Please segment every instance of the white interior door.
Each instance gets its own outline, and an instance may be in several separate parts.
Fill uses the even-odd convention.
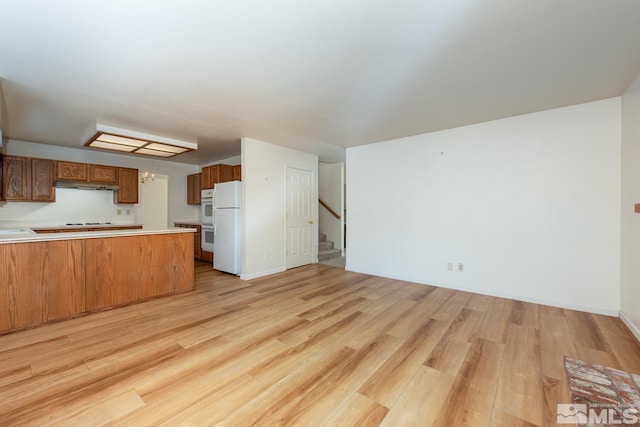
[[[286,260],[286,268],[292,268],[312,263],[312,234],[313,224],[312,201],[312,171],[298,168],[287,167],[286,174],[286,250],[287,255]]]

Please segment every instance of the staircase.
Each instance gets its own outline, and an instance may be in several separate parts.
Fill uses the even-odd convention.
[[[320,262],[337,257],[341,257],[341,250],[334,248],[334,242],[326,240],[326,234],[319,234],[318,245],[318,261]]]

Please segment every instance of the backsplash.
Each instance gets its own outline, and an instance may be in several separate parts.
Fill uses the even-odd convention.
[[[113,191],[108,191],[56,188],[56,202],[52,203],[28,202],[0,202],[0,227],[27,226],[54,226],[69,223],[100,222],[110,222],[114,224],[130,224],[135,222],[135,205],[117,205],[113,203]]]

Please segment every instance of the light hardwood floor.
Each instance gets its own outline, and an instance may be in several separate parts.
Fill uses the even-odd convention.
[[[325,265],[311,265],[247,283],[202,264],[196,265],[196,290],[20,332],[0,336],[0,425],[138,426],[277,425],[324,426],[555,426],[556,403],[569,403],[563,360],[564,354],[640,374],[640,345],[619,319],[358,274]]]

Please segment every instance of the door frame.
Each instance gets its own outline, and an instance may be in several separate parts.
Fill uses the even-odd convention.
[[[285,162],[284,167],[284,179],[283,188],[284,192],[283,205],[283,229],[284,233],[283,237],[284,245],[284,250],[283,254],[284,260],[284,267],[286,271],[290,268],[287,264],[288,241],[287,238],[287,214],[288,190],[287,170],[290,168],[302,170],[309,172],[311,175],[312,191],[310,203],[311,207],[312,221],[313,221],[310,240],[311,264],[318,264],[318,258],[318,180],[317,173],[312,169],[307,166],[296,164],[290,164]]]

